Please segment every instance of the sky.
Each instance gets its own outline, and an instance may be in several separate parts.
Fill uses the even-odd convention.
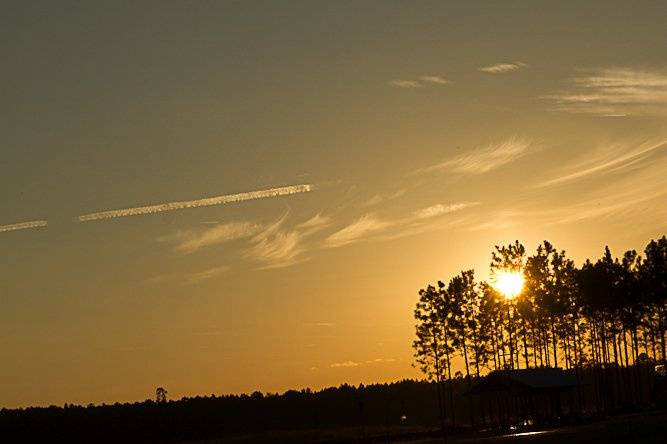
[[[390,381],[421,376],[412,366],[413,310],[419,289],[473,267],[485,279],[493,246],[519,239],[531,251],[546,238],[578,263],[599,256],[607,244],[617,256],[667,232],[667,5],[664,1],[614,2],[281,2],[30,2],[3,2],[0,8],[0,353],[0,407],[138,401],[153,397],[157,385],[167,388],[170,397],[294,389]]]

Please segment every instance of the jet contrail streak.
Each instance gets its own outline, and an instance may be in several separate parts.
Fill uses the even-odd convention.
[[[36,220],[34,221],[30,221],[18,223],[7,225],[0,225],[0,232],[6,232],[27,229],[45,227],[49,224],[46,220]]]
[[[87,214],[79,216],[75,219],[80,222],[84,222],[121,217],[132,216],[156,213],[181,209],[201,207],[225,204],[235,202],[273,197],[308,192],[312,190],[312,186],[308,184],[301,184],[256,191],[225,195],[187,201],[172,202],[146,206],[123,209],[112,210]]]

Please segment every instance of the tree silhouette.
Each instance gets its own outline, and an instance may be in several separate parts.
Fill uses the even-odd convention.
[[[444,431],[445,414],[442,384],[444,378],[443,357],[449,354],[444,320],[447,318],[443,314],[445,304],[441,293],[434,287],[429,285],[426,289],[419,290],[420,297],[414,312],[414,317],[417,322],[416,329],[417,338],[413,343],[414,357],[422,372],[426,375],[428,380],[436,382],[437,393],[441,426]],[[446,362],[450,361],[447,357]]]
[[[418,338],[431,331],[438,331],[438,356],[445,359],[447,372],[440,371],[441,378],[451,379],[451,355],[456,352],[463,360],[466,381],[481,376],[485,369],[520,368],[522,360],[525,368],[542,366],[577,369],[587,366],[603,366],[627,367],[638,363],[640,354],[644,353],[646,362],[664,360],[666,355],[667,304],[667,236],[649,242],[645,249],[643,258],[633,250],[625,252],[621,258],[615,258],[607,246],[601,257],[593,262],[587,259],[579,269],[563,250],[558,250],[548,241],[542,242],[531,256],[526,257],[526,250],[519,240],[506,246],[495,246],[491,256],[491,278],[502,272],[522,272],[525,279],[524,288],[513,301],[503,298],[493,286],[486,282],[476,283],[473,269],[464,271],[450,279],[446,287],[440,280],[437,287],[431,286],[419,293],[438,306],[424,315],[416,316],[421,325],[418,329]],[[420,298],[419,313],[424,313],[424,300]],[[421,351],[425,340],[421,339],[416,344]]]
[[[166,403],[167,401],[167,397],[168,393],[167,390],[162,387],[157,387],[155,395],[157,404],[158,403]]]

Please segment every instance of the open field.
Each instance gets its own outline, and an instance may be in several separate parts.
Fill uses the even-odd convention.
[[[462,444],[478,442],[487,444],[498,443],[525,443],[540,444],[563,443],[571,444],[586,443],[634,443],[638,444],[663,443],[667,441],[667,411],[655,412],[616,416],[608,419],[584,425],[566,427],[555,429],[535,430],[510,434],[491,436],[469,436],[451,437],[445,442],[453,444]],[[420,440],[402,441],[406,444],[429,444],[442,443],[443,439],[424,439]]]
[[[482,443],[487,444],[500,443],[504,444],[519,443],[546,444],[565,443],[569,444],[590,443],[630,443],[641,444],[664,443],[667,438],[667,411],[661,411],[617,416],[587,424],[552,429],[537,429],[498,435],[492,432],[465,433],[448,437],[444,440],[438,437],[433,437],[433,432],[427,429],[411,428],[370,428],[364,429],[354,428],[319,430],[287,431],[216,440],[198,441],[189,444],[259,444],[280,442],[285,443],[316,443],[323,444],[368,443],[433,444],[439,443],[458,444]]]

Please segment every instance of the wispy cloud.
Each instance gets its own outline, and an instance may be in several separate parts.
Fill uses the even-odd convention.
[[[520,62],[514,62],[510,63],[499,63],[479,68],[479,71],[491,74],[501,74],[510,72],[529,66],[524,63]]]
[[[494,213],[482,215],[475,218],[466,218],[454,222],[453,225],[460,227],[468,231],[502,230],[506,230],[517,226],[522,217],[527,218],[526,214],[520,211],[511,209],[504,209]]]
[[[377,240],[384,241],[396,239],[442,228],[448,224],[441,216],[457,212],[473,206],[479,205],[479,202],[456,202],[448,204],[439,203],[423,208],[415,210],[402,217],[387,219],[382,219],[371,213],[365,214],[351,223],[328,236],[321,245],[325,248],[332,248],[345,246],[357,242],[369,240]]]
[[[220,275],[229,271],[231,267],[224,265],[211,268],[198,272],[190,274],[187,278],[187,282],[192,283],[196,283],[212,278],[216,277]]]
[[[521,230],[521,227],[579,224],[583,221],[593,221],[604,225],[617,224],[623,227],[620,233],[640,232],[642,230],[662,229],[667,218],[667,208],[664,204],[667,194],[667,155],[655,156],[641,164],[634,164],[630,167],[624,167],[624,174],[618,175],[612,180],[592,181],[575,193],[570,193],[565,201],[559,204],[552,201],[553,194],[549,188],[535,188],[526,191],[524,198],[487,213],[472,215],[453,222],[454,227],[471,231],[490,230]]]
[[[144,284],[153,285],[164,284],[169,283],[171,286],[173,283],[188,284],[195,284],[205,280],[213,278],[223,274],[231,270],[231,267],[226,265],[221,265],[194,272],[191,272],[184,275],[179,273],[171,273],[159,275],[147,278],[143,282]]]
[[[361,204],[364,206],[374,206],[387,201],[393,200],[402,196],[406,194],[406,189],[399,189],[393,193],[386,195],[382,195],[378,194],[373,196]]]
[[[245,239],[242,254],[244,258],[259,264],[262,269],[277,268],[288,266],[307,260],[304,254],[307,249],[306,241],[314,234],[328,227],[331,223],[330,218],[319,213],[304,221],[291,227],[286,227],[288,212],[270,224],[265,224],[243,221],[220,223],[215,225],[187,230],[181,230],[169,235],[158,238],[159,242],[170,242],[175,244],[175,250],[179,252],[189,254],[204,248],[211,247],[235,240]],[[211,270],[220,270],[216,268]]]
[[[324,244],[328,248],[333,248],[346,245],[363,240],[369,235],[375,233],[384,229],[391,225],[389,222],[380,220],[371,214],[366,214],[351,224],[336,232],[327,237]]]
[[[333,322],[323,321],[318,322],[305,324],[306,326],[311,327],[335,327],[337,324]]]
[[[631,68],[605,68],[582,71],[583,75],[573,78],[571,88],[566,91],[546,96],[542,98],[552,101],[556,110],[572,113],[591,114],[602,116],[617,117],[629,115],[662,115],[667,114],[667,72],[652,70],[643,70]]]
[[[393,358],[374,358],[376,359],[371,359],[359,362],[357,361],[348,360],[340,362],[337,362],[330,364],[330,368],[353,368],[368,365],[391,363],[397,360]]]
[[[667,192],[658,192],[642,196],[637,195],[615,196],[612,198],[604,198],[588,200],[580,203],[544,213],[544,218],[547,219],[545,225],[553,225],[575,223],[585,220],[592,219],[601,219],[613,217],[617,218],[624,215],[632,212],[632,209],[665,195]]]
[[[180,231],[172,235],[161,238],[160,240],[174,240],[178,242],[176,250],[186,253],[191,253],[203,248],[242,238],[253,236],[263,228],[260,225],[248,222],[231,222],[227,223],[219,224],[203,230],[196,230]]]
[[[363,364],[349,360],[346,361],[333,363],[329,365],[332,368],[348,368],[357,367]]]
[[[389,84],[396,87],[405,88],[422,88],[431,85],[443,86],[451,83],[451,81],[444,77],[439,75],[424,75],[416,79],[399,79],[391,80]]]
[[[282,268],[308,260],[304,255],[308,248],[305,242],[309,236],[329,226],[331,222],[328,217],[318,214],[292,228],[283,228],[288,216],[287,212],[276,221],[264,228],[251,239],[252,246],[245,251],[245,257],[261,264],[263,269]]]
[[[383,202],[384,198],[380,195],[374,195],[374,196],[370,198],[362,204],[365,206],[374,206],[379,204],[379,203]]]
[[[79,222],[83,222],[131,216],[150,214],[189,208],[193,208],[211,206],[243,201],[289,195],[300,193],[309,192],[313,189],[312,185],[306,184],[301,184],[256,191],[224,195],[188,201],[179,201],[146,206],[104,211],[82,215],[76,218]]]
[[[474,175],[483,174],[501,167],[514,161],[522,157],[528,153],[531,143],[526,139],[514,137],[499,143],[495,143],[491,144],[486,147],[477,149],[469,153],[463,154],[446,161],[421,170],[419,171],[435,171],[440,170],[451,171],[456,173]]]
[[[420,88],[424,86],[418,81],[414,80],[396,79],[398,80],[393,80],[389,82],[390,84],[391,85],[402,88]]]
[[[446,85],[451,83],[451,81],[441,76],[435,75],[425,75],[420,78],[421,81],[425,83],[430,83],[438,85]]]
[[[619,143],[612,145],[607,145],[602,149],[595,153],[582,163],[573,166],[567,169],[563,174],[558,177],[541,182],[536,186],[541,187],[556,185],[570,182],[600,174],[623,170],[630,168],[649,158],[653,154],[659,151],[664,151],[667,147],[667,140],[663,140],[656,142],[644,142],[633,146],[626,143]]]
[[[152,276],[147,278],[142,281],[144,282],[142,283],[151,285],[156,284],[160,284],[169,281],[172,276],[173,275],[166,274],[162,274],[160,275]]]
[[[666,220],[667,208],[664,204],[667,193],[667,156],[660,156],[646,163],[640,168],[629,169],[626,174],[613,181],[606,181],[603,186],[599,187],[588,193],[577,202],[560,208],[545,210],[542,215],[547,224],[559,224],[574,223],[582,220],[612,218],[617,221],[623,221],[625,225],[635,223],[645,226],[648,220]]]
[[[378,236],[378,240],[392,240],[450,227],[456,226],[460,222],[460,218],[454,220],[443,217],[480,204],[479,202],[459,202],[448,204],[437,204],[416,210],[407,216],[390,222],[392,230]]]
[[[328,227],[331,223],[331,219],[318,213],[310,219],[296,226],[296,228],[301,231],[304,236],[312,234]]]
[[[288,216],[286,214],[251,239],[252,247],[246,250],[245,255],[248,258],[264,264],[263,268],[279,268],[295,264],[298,255],[304,251],[300,243],[302,235],[298,231],[294,230],[283,229],[282,226]]]
[[[24,222],[5,225],[0,225],[0,232],[6,232],[36,228],[40,228],[48,226],[48,222],[45,220],[36,220],[32,221],[28,221]]]
[[[365,363],[370,364],[385,363],[389,363],[394,362],[397,360],[393,358],[377,358],[375,359],[365,361]]]
[[[425,219],[435,217],[441,215],[458,211],[471,206],[478,205],[480,202],[458,202],[460,203],[446,204],[438,204],[423,208],[414,212],[413,215],[418,219]]]

